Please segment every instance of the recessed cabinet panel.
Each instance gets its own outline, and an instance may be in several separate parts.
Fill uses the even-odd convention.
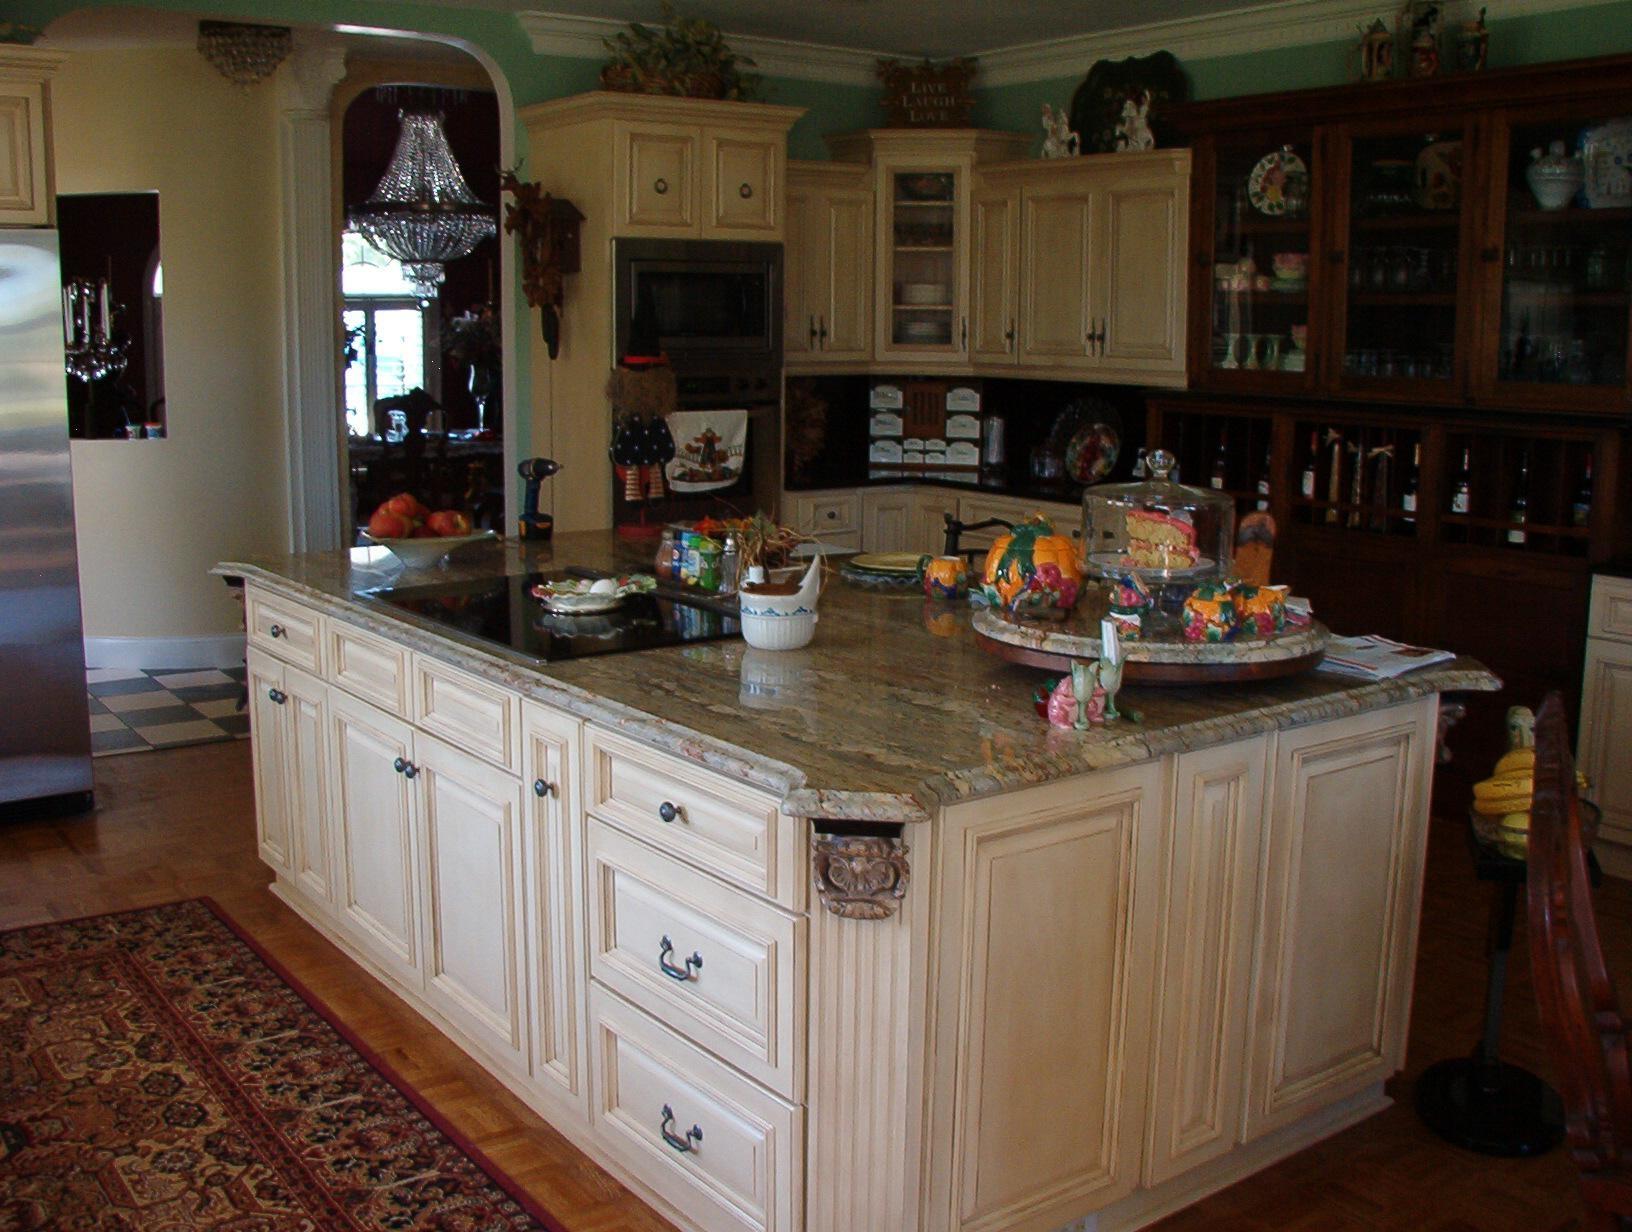
[[[705,233],[727,231],[737,234],[756,231],[774,232],[778,226],[782,186],[779,171],[780,140],[769,140],[757,134],[708,131],[705,137],[710,175],[707,193],[710,211]]]
[[[303,892],[319,904],[332,908],[334,897],[334,853],[328,794],[329,773],[327,685],[292,667],[286,671],[284,688],[285,736],[288,759],[288,798],[293,841],[291,871]]]
[[[1018,196],[1007,190],[977,192],[972,202],[971,314],[972,318],[971,354],[979,362],[1013,363],[1017,360],[1018,271]]]
[[[822,351],[825,358],[849,361],[864,360],[870,356],[872,329],[872,225],[873,203],[870,191],[831,192],[821,222],[826,232],[826,245],[830,255]]]
[[[292,839],[290,829],[288,727],[277,699],[283,696],[285,665],[252,648],[248,657],[248,683],[256,796],[257,844],[261,859],[281,874],[291,871]]]
[[[619,124],[622,158],[618,171],[622,232],[630,234],[673,234],[696,230],[698,223],[696,212],[699,130],[682,126],[632,126]]]
[[[46,86],[41,82],[0,81],[0,223],[11,225],[46,225],[50,220],[50,204],[47,174],[48,140],[45,119]]]
[[[1055,364],[1063,362],[1088,363],[1093,349],[1089,335],[1101,310],[1091,303],[1090,265],[1100,257],[1093,250],[1093,201],[1085,184],[1081,190],[1057,194],[1028,189],[1022,196],[1024,264],[1021,323],[1021,363]]]
[[[1155,372],[1184,371],[1185,242],[1185,184],[1171,179],[1158,183],[1110,184],[1100,197],[1104,240],[1095,254],[1104,282],[1089,293],[1100,336],[1095,353],[1104,366]]]
[[[1580,723],[1580,768],[1592,785],[1592,798],[1603,810],[1598,842],[1617,844],[1621,849],[1617,867],[1624,861],[1626,849],[1632,846],[1632,760],[1625,755],[1624,733],[1632,730],[1632,646],[1594,638],[1588,645]]]

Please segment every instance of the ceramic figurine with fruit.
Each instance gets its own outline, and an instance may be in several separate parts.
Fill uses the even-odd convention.
[[[968,592],[968,580],[967,563],[962,556],[951,555],[935,556],[924,555],[919,559],[918,572],[926,595],[931,599],[954,600],[965,598]]]
[[[1048,518],[1035,515],[995,541],[984,562],[982,594],[991,606],[1014,615],[1059,616],[1069,612],[1077,603],[1082,583],[1075,544],[1066,536],[1056,534]]]
[[[1138,640],[1143,636],[1145,616],[1156,606],[1154,596],[1138,575],[1130,572],[1118,575],[1109,581],[1109,618],[1121,640]]]
[[[1283,585],[1265,586],[1243,585],[1236,587],[1234,594],[1234,612],[1241,632],[1265,636],[1271,636],[1284,630],[1287,622],[1285,601],[1289,588]]]
[[[1217,643],[1229,640],[1235,635],[1238,623],[1236,614],[1234,589],[1225,583],[1207,582],[1196,587],[1184,602],[1181,621],[1184,638],[1189,641]]]

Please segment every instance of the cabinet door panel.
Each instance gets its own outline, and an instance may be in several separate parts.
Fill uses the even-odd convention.
[[[822,281],[827,257],[819,227],[823,199],[815,189],[790,188],[785,205],[784,257],[783,271],[784,313],[783,348],[785,357],[802,359],[817,350],[818,332],[816,318],[823,295]]]
[[[820,342],[824,358],[835,360],[866,360],[871,353],[873,285],[872,194],[864,192],[835,192],[826,197],[820,223],[825,227],[826,271],[821,327],[826,331]]]
[[[934,1154],[937,1172],[930,1189],[954,1203],[944,1226],[967,1232],[1053,1225],[1131,1192],[1138,1182],[1148,1020],[1155,913],[1149,894],[1157,846],[1158,768],[1149,764],[1104,776],[1089,800],[1063,786],[1025,814],[990,805],[965,811],[947,830],[942,870],[945,898],[936,1054],[955,1068],[937,1072]]]
[[[862,549],[868,552],[892,552],[909,550],[915,547],[911,539],[914,499],[909,492],[864,492],[863,498]]]
[[[50,222],[51,202],[47,178],[48,141],[45,118],[46,108],[46,87],[38,82],[8,81],[0,101],[0,218],[6,225],[42,225]]]
[[[288,762],[287,800],[293,841],[291,870],[302,890],[320,905],[332,906],[334,895],[334,857],[328,797],[327,686],[292,667],[286,671],[285,701]]]
[[[1632,731],[1632,646],[1591,638],[1588,645],[1580,723],[1580,767],[1593,785],[1592,797],[1603,809],[1599,840],[1632,847],[1632,760],[1625,755],[1625,734]]]
[[[1093,252],[1093,202],[1086,190],[1066,195],[1027,190],[1022,196],[1023,306],[1020,316],[1020,362],[1055,364],[1067,362],[1085,366],[1090,363],[1088,336],[1097,307],[1090,304],[1090,264],[1100,256]]]
[[[253,647],[248,653],[248,680],[251,726],[251,745],[256,803],[257,845],[261,859],[282,875],[292,871],[290,826],[288,728],[283,707],[275,699],[283,695],[286,669],[281,663]]]
[[[507,1065],[526,1071],[528,1042],[524,1006],[521,821],[523,814],[520,780],[420,733],[415,736],[416,759],[422,784],[420,839],[424,872],[424,965],[426,997]]]
[[[406,762],[412,758],[412,730],[407,724],[333,690],[330,694],[332,797],[340,861],[338,909],[355,940],[407,983],[419,984],[418,886],[414,784],[394,767],[398,758]]]
[[[780,137],[771,141],[757,134],[709,131],[706,135],[708,173],[707,199],[709,204],[705,228],[706,234],[771,239],[780,222],[778,203],[783,192],[778,167]]]
[[[1277,738],[1258,943],[1258,963],[1251,1030],[1245,1135],[1249,1140],[1387,1078],[1402,1062],[1413,971],[1435,716],[1433,697],[1421,702],[1287,732]]]
[[[623,155],[618,164],[618,201],[621,229],[634,234],[676,234],[698,230],[696,210],[698,131],[685,126],[657,125],[628,126],[619,124]]]
[[[1096,315],[1100,316],[1105,337],[1098,353],[1102,365],[1152,371],[1184,371],[1185,273],[1184,260],[1187,230],[1187,181],[1113,185],[1103,190],[1101,204],[1105,236],[1097,256],[1104,281],[1094,296]]]
[[[972,319],[971,353],[978,360],[1009,363],[1016,361],[1016,332],[1018,257],[1018,197],[1013,193],[1003,191],[978,193],[972,201],[971,315]]]
[[[1228,1151],[1236,1141],[1239,1124],[1255,901],[1268,741],[1260,738],[1179,755],[1174,761],[1173,808],[1160,880],[1165,892],[1158,957],[1156,1028],[1144,1183],[1153,1186]]]
[[[577,721],[527,702],[523,708],[527,772],[526,795],[530,816],[523,842],[526,859],[527,949],[532,998],[532,1068],[535,1084],[566,1099],[585,1120],[589,1114],[584,999],[586,991],[581,967],[583,894],[581,863],[582,803],[578,773],[582,726]]]

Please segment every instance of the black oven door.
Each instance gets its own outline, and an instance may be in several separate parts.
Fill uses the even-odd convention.
[[[662,350],[673,359],[689,356],[716,356],[778,365],[781,353],[781,244],[618,239],[615,243],[617,355],[628,355],[634,319],[653,322]]]

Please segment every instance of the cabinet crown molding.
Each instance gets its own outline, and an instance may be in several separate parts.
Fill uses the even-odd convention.
[[[66,50],[13,44],[0,45],[0,80],[42,82],[51,78],[71,56]]]
[[[648,122],[688,123],[726,127],[777,127],[785,130],[806,113],[803,107],[721,100],[698,99],[597,90],[519,108],[518,119],[527,126],[558,127],[604,119],[626,119]]]

